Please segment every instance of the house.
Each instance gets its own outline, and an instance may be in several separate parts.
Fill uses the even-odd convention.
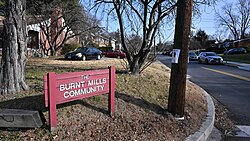
[[[32,25],[28,25],[27,29],[28,29],[29,42],[28,43],[28,48],[33,49],[38,50],[42,48],[49,48],[49,47],[46,36],[45,35],[43,31],[40,27],[39,24],[30,24]],[[102,30],[101,29],[101,33],[86,33],[89,34],[85,36],[88,40],[92,40],[90,41],[95,44],[99,47],[112,47],[112,50],[120,50],[121,48],[121,44],[117,45],[116,40],[112,39],[109,37],[107,32]],[[56,35],[57,29],[63,26],[65,22],[63,18],[62,18],[58,20],[57,25],[52,26],[53,28],[52,35],[52,39],[54,34],[55,35]],[[69,39],[66,42],[66,44],[75,43],[80,43],[80,39],[77,37]],[[61,40],[63,40],[64,36],[64,32],[58,37],[57,44],[61,45],[60,44]],[[51,22],[50,19],[47,21],[45,21],[44,25],[48,24],[46,22]],[[89,44],[89,42],[88,42],[84,44]],[[70,33],[73,34],[75,33]]]
[[[250,38],[244,38],[246,39],[241,39],[233,41],[234,47],[245,47],[250,45]]]
[[[91,33],[87,35],[85,35],[86,38],[99,47],[112,47],[112,50],[115,50],[116,48],[116,40],[111,38],[109,35],[108,31],[104,30],[106,29],[102,29],[96,33]]]
[[[111,37],[108,37],[104,35],[96,35],[94,38],[94,43],[96,44],[100,47],[112,47],[113,49],[114,51],[115,49],[115,40],[110,38]]]
[[[60,12],[56,12],[52,14],[51,18],[45,19],[47,20],[41,20],[43,19],[38,17],[34,18],[26,16],[27,24],[28,37],[27,40],[27,47],[28,53],[27,51],[28,56],[35,56],[39,57],[45,55],[49,55],[50,53],[49,47],[49,42],[43,29],[41,28],[45,28],[47,24],[48,25],[50,26],[49,32],[51,32],[51,34],[50,38],[55,38],[53,37],[57,35],[58,30],[65,25],[65,22],[63,18],[58,18],[56,17],[61,17]],[[102,30],[102,33],[92,34],[91,35],[91,40],[100,47],[106,47],[110,46],[114,49],[113,50],[117,49],[116,41],[108,36]],[[57,38],[56,43],[56,48],[60,47],[63,39],[64,39],[66,30],[65,32],[64,30]],[[76,35],[76,37],[69,39],[64,43],[68,44],[75,43],[80,43],[80,39]],[[4,17],[0,17],[0,31],[2,31]],[[71,34],[75,34],[72,32],[68,33]],[[0,43],[2,40],[2,38],[0,38]],[[51,21],[56,21],[57,19],[57,22],[53,22]],[[56,53],[60,54],[60,51]],[[119,45],[119,49],[121,48]],[[41,21],[43,22],[38,22]],[[52,25],[50,24],[53,23]]]
[[[60,10],[58,10],[53,13],[51,17],[46,20],[40,20],[40,23],[39,20],[39,16],[37,16],[35,21],[33,17],[27,17],[27,21],[28,25],[27,26],[28,36],[27,47],[30,54],[29,55],[37,56],[48,55],[50,54],[50,47],[49,43],[55,38],[56,38],[55,48],[56,48],[60,47],[65,36],[65,30],[63,30],[63,32],[58,35],[59,30],[61,30],[61,28],[65,26],[65,22],[63,18],[61,17],[60,12],[61,14]],[[75,36],[74,38],[69,39],[65,42],[66,44],[75,43],[79,43],[79,37]],[[49,34],[45,32],[50,32],[50,39],[47,38],[46,33],[47,35]],[[72,32],[68,33],[71,34],[75,34]],[[61,52],[57,52],[58,55]],[[51,27],[49,28],[47,30],[47,27]],[[58,18],[58,17],[60,17],[62,18]]]
[[[51,21],[55,20],[56,16],[55,14],[54,16],[53,14],[54,19],[52,18],[50,18],[40,23],[36,20],[33,19],[35,18],[27,17],[26,16],[27,24],[28,37],[27,40],[27,55],[30,56],[42,56],[42,54],[49,54],[50,50],[49,49],[49,43],[47,38],[43,30],[42,29],[41,24],[44,25],[50,25]],[[51,30],[51,38],[56,35],[58,31],[65,23],[64,19],[62,18],[58,18],[54,25],[51,25],[50,32]],[[3,31],[3,22],[5,18],[2,16],[0,16],[0,48],[1,50]],[[63,39],[65,35],[65,31],[63,31],[58,37],[56,43],[56,48],[58,48],[60,46]],[[66,43],[70,44],[71,43],[79,43],[79,39],[77,36],[66,41]],[[70,34],[74,34],[72,31]],[[57,12],[57,17],[58,16],[59,16]]]

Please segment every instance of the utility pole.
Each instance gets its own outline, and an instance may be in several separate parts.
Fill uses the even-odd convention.
[[[190,39],[190,32],[192,16],[192,0],[178,0],[177,3],[177,13],[175,29],[174,42],[173,53],[176,57],[172,59],[171,73],[170,82],[169,94],[168,103],[168,111],[173,115],[176,117],[181,118],[184,116],[185,99],[186,83],[187,68],[188,58],[188,51]]]

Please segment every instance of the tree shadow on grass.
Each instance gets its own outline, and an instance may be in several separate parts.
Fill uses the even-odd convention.
[[[16,109],[23,110],[38,111],[43,124],[44,124],[41,128],[48,129],[50,128],[49,125],[43,123],[50,119],[45,119],[45,118],[42,112],[46,112],[48,111],[48,107],[45,107],[45,104],[44,99],[45,101],[44,95],[36,95],[34,96],[29,96],[21,98],[11,99],[13,100],[1,101],[0,104],[0,109]],[[67,107],[73,105],[79,104],[88,108],[92,109],[96,111],[104,114],[109,115],[109,112],[106,110],[102,108],[97,107],[81,100],[78,100],[70,102],[66,103],[57,105],[57,109],[64,108],[62,107]],[[24,131],[32,128],[6,128],[0,127],[0,132],[1,130],[14,131],[18,131],[22,129]]]
[[[136,98],[130,95],[129,95],[122,93],[117,93],[117,91],[115,97],[121,99],[126,102],[140,107],[144,109],[147,109],[151,111],[161,115],[165,115],[166,111],[167,110],[158,105],[153,103],[151,103],[145,100],[140,98]]]
[[[26,67],[27,71],[35,69],[42,71],[48,72],[53,71],[59,71],[64,70],[64,72],[68,72],[81,71],[94,70],[92,69],[81,68],[66,66],[64,66],[56,64],[53,64],[49,65],[44,65],[28,66]]]
[[[0,104],[0,109],[13,109],[30,110],[35,110],[44,112],[48,111],[48,107],[45,107],[45,100],[44,95],[36,95],[34,96],[29,96],[21,98],[11,99],[13,100],[1,101]],[[62,104],[57,105],[57,109],[63,108],[65,107],[74,105],[79,104],[88,108],[95,110],[104,114],[108,114],[108,111],[104,109],[97,107],[86,102],[81,100],[76,100],[74,101]]]
[[[12,100],[1,101],[0,104],[0,108],[3,109],[18,109],[27,110],[31,110],[46,111],[46,110],[44,102],[44,96],[42,95],[36,95],[34,96],[29,96],[21,98],[12,99]]]
[[[31,110],[35,110],[39,111],[44,112],[48,111],[48,109],[45,105],[44,99],[44,95],[37,95],[33,96],[29,96],[21,98],[18,98],[10,100],[0,102],[0,108],[3,109],[14,109]],[[136,98],[132,96],[122,93],[117,93],[116,91],[115,97],[124,101],[140,107],[144,109],[146,109],[151,110],[151,111],[161,115],[165,115],[166,109],[165,109],[158,105],[147,101],[140,98]],[[101,108],[94,105],[89,104],[89,103],[82,100],[78,100],[74,101],[57,105],[57,109],[78,104],[102,113],[106,115],[109,115],[109,113],[107,109]]]

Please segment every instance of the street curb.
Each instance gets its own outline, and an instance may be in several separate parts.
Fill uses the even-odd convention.
[[[238,68],[239,69],[247,71],[250,71],[250,68],[248,68],[240,64],[235,63],[231,63],[226,61],[225,63],[224,61],[224,65],[225,65]]]
[[[227,61],[225,61],[224,64],[225,65],[233,67],[237,67],[237,69],[240,65],[235,63],[231,63]]]
[[[190,81],[188,82],[199,87],[206,98],[207,102],[207,105],[208,111],[206,119],[202,124],[198,131],[197,131],[193,134],[188,136],[188,138],[186,138],[186,141],[206,141],[208,138],[210,134],[211,133],[214,126],[215,114],[215,107],[212,99],[210,95],[203,89],[197,85]]]

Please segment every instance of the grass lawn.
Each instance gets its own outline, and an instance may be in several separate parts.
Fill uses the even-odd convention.
[[[222,55],[223,59],[226,61],[232,61],[237,62],[246,63],[250,64],[250,53],[246,53],[248,54],[238,54],[226,55]]]
[[[187,82],[186,95],[185,120],[181,121],[175,119],[172,115],[167,112],[168,92],[170,73],[170,69],[158,62],[154,63],[141,74],[136,77],[125,72],[126,62],[120,59],[106,59],[86,61],[68,61],[52,58],[45,59],[39,58],[29,58],[26,69],[26,81],[30,87],[30,91],[25,92],[15,95],[0,95],[0,108],[22,109],[33,110],[38,110],[42,111],[47,121],[42,128],[34,129],[19,129],[18,131],[0,130],[0,140],[183,140],[189,135],[197,131],[205,117],[207,109],[204,97],[201,92],[200,88],[193,84]],[[43,83],[43,76],[48,72],[53,71],[59,73],[81,71],[93,69],[107,68],[109,66],[116,66],[116,71],[115,118],[109,117],[107,110],[108,100],[107,95],[98,96],[65,104],[58,105],[57,110],[57,131],[51,135],[48,129],[48,109],[44,106]]]

